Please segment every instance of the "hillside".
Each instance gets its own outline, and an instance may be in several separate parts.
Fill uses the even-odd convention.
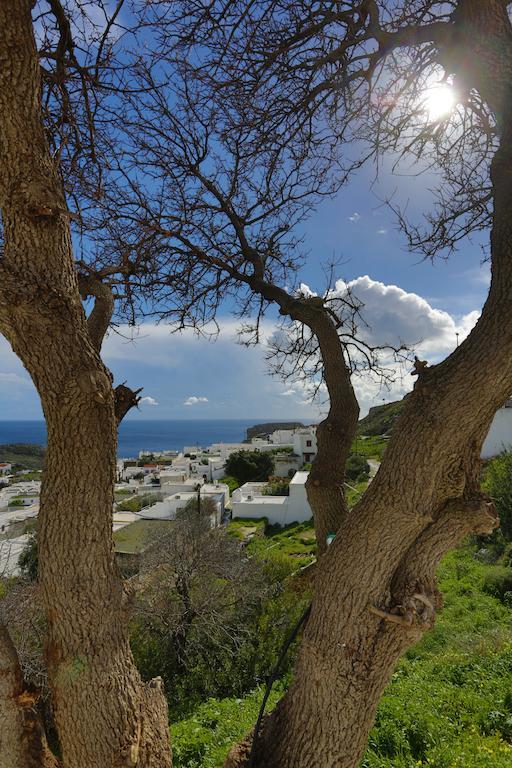
[[[294,429],[304,427],[304,424],[300,422],[292,422],[274,422],[258,424],[247,428],[247,439],[250,440],[257,437],[266,437],[276,430],[283,430]]]
[[[389,435],[392,431],[395,422],[403,409],[404,404],[404,400],[400,400],[371,408],[367,416],[360,420],[358,426],[358,434],[363,435],[373,436],[380,435]]]
[[[483,564],[475,556],[475,547],[467,546],[448,554],[439,570],[439,581],[445,604],[434,629],[427,634],[420,643],[409,650],[400,662],[381,701],[366,753],[359,768],[509,768],[512,764],[512,695],[510,687],[512,676],[512,611],[506,594],[499,600],[492,585],[512,569],[508,566]],[[228,749],[248,733],[256,720],[264,691],[263,686],[245,695],[204,701],[183,718],[176,718],[171,726],[175,768],[221,768]],[[289,677],[285,675],[274,687],[266,710],[273,708],[289,683]],[[293,534],[291,525],[286,533]]]
[[[45,450],[43,446],[31,444],[4,444],[0,446],[0,462],[11,463],[15,468],[30,469],[42,469]]]

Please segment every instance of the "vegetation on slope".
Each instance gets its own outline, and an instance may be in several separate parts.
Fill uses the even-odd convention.
[[[360,420],[358,426],[358,433],[361,435],[373,436],[380,435],[390,435],[394,425],[404,406],[404,401],[400,400],[371,408],[367,416]]]
[[[491,768],[509,768],[512,764],[512,610],[484,591],[484,583],[498,566],[484,564],[475,559],[475,548],[469,547],[447,555],[440,569],[440,584],[445,600],[445,607],[432,631],[402,659],[382,700],[361,768]],[[220,768],[228,749],[251,729],[256,719],[263,692],[261,687],[246,696],[220,700],[210,699],[199,706],[187,717],[172,724],[173,744],[176,768]],[[275,705],[289,680],[286,676],[271,694],[269,709]]]
[[[19,444],[6,444],[0,445],[0,463],[11,463],[15,469],[42,469],[45,451],[45,446],[29,444]]]

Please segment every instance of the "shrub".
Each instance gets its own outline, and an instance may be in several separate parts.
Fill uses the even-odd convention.
[[[268,477],[274,473],[274,461],[272,455],[266,452],[252,451],[239,451],[231,454],[226,462],[226,475],[233,476],[241,485],[247,482],[252,482],[267,481]]]
[[[484,581],[483,588],[486,593],[492,595],[505,604],[508,600],[508,593],[512,592],[512,568],[506,567],[500,567],[496,566],[486,574]]]
[[[512,540],[512,452],[505,452],[491,461],[490,461],[485,470],[482,486],[487,490],[493,499],[500,518],[500,527],[503,534],[508,541]]]
[[[345,471],[347,479],[354,481],[364,479],[369,475],[370,467],[366,459],[362,456],[355,454],[351,454],[347,461]]]

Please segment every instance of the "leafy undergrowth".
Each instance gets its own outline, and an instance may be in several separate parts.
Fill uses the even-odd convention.
[[[290,559],[299,567],[307,565],[315,559],[316,543],[313,521],[311,520],[301,523],[292,523],[282,527],[278,525],[266,525],[263,537],[261,533],[251,539],[246,550],[250,553],[264,556],[267,551],[272,551],[273,555],[280,553]],[[228,525],[236,524],[240,521],[235,520]]]
[[[512,768],[512,610],[495,596],[483,591],[496,581],[493,577],[504,566],[486,565],[474,559],[474,549],[469,547],[449,554],[440,566],[439,580],[446,604],[433,630],[401,660],[382,699],[361,768]],[[220,768],[230,746],[242,738],[254,725],[263,691],[259,689],[241,699],[210,700],[198,707],[191,716],[172,725],[175,768]],[[281,682],[270,697],[269,708],[275,705],[283,690],[285,682]]]

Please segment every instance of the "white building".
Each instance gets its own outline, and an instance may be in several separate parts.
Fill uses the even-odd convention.
[[[269,436],[269,439],[272,444],[281,446],[288,445],[293,445],[293,441],[295,429],[282,429],[276,430]]]
[[[269,523],[283,526],[293,522],[303,522],[312,518],[312,512],[307,499],[305,485],[309,472],[296,472],[289,485],[289,496],[271,496],[263,494],[263,490],[267,483],[246,483],[232,494],[232,511],[233,517],[250,518],[267,518]]]
[[[189,485],[186,490],[182,491],[166,496],[160,501],[152,505],[141,510],[138,516],[148,519],[154,519],[173,520],[179,510],[185,508],[191,500],[197,500],[197,490],[192,490]],[[229,499],[229,489],[227,485],[223,484],[203,484],[200,489],[200,496],[210,498],[214,503],[214,510],[211,515],[210,520],[212,527],[216,527],[221,524],[224,514],[226,505]]]
[[[296,453],[286,453],[284,452],[274,455],[274,475],[281,477],[289,477],[290,472],[299,470],[304,462],[301,459]]]
[[[494,417],[488,434],[484,442],[481,455],[483,459],[488,459],[499,454],[505,450],[510,450],[512,447],[512,399],[509,399],[502,408],[497,411]]]
[[[317,451],[316,426],[309,426],[311,427],[300,428],[295,430],[293,438],[293,447],[294,453],[301,457],[303,463],[310,463],[315,458]]]
[[[0,475],[5,475],[10,473],[13,466],[9,463],[0,463]]]

